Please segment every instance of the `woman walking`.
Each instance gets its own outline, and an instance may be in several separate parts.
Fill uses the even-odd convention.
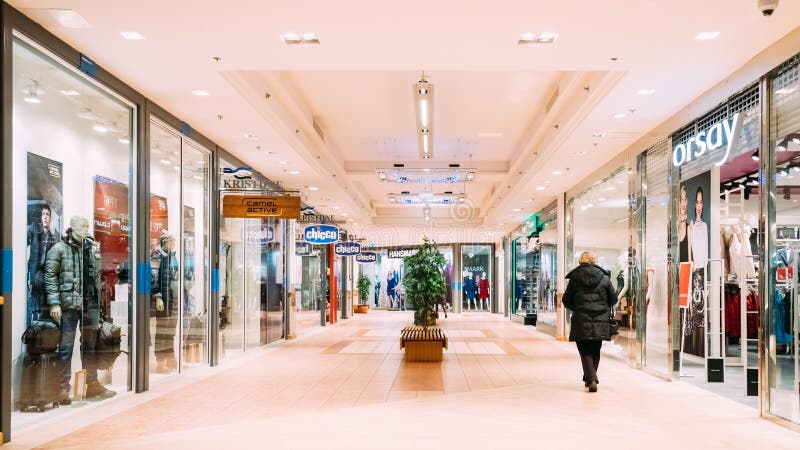
[[[590,252],[583,252],[579,258],[579,265],[565,277],[569,281],[562,300],[564,306],[572,311],[571,326],[569,340],[576,342],[584,372],[583,378],[585,386],[589,388],[589,392],[596,392],[598,382],[597,373],[600,357],[602,341],[611,341],[610,319],[611,320],[611,307],[617,303],[618,299],[609,277],[611,273],[597,265],[597,256]]]

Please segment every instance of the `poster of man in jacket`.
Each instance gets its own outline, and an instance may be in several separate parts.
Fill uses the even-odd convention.
[[[47,252],[60,240],[63,220],[63,192],[62,163],[28,152],[27,157],[28,161],[27,186],[27,258],[26,262],[28,295],[27,300],[26,323],[29,325],[33,314],[38,314],[41,307],[45,305],[44,270]]]

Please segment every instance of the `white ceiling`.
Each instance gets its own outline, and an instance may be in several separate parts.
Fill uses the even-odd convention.
[[[387,192],[401,190],[379,183],[374,170],[379,162],[400,161],[420,167],[441,166],[470,154],[479,172],[475,183],[467,187],[477,226],[503,223],[506,229],[600,166],[800,24],[800,1],[783,1],[772,18],[761,17],[754,0],[640,0],[467,2],[456,0],[395,2],[383,0],[313,1],[228,0],[224,4],[183,0],[122,2],[94,0],[10,0],[14,5],[125,81],[268,176],[300,190],[324,212],[345,213],[360,224],[422,221],[421,208],[395,209],[386,204]],[[424,69],[435,86],[435,161],[420,163],[413,141],[414,123],[410,86]],[[72,29],[59,26],[41,8],[72,8],[86,19],[92,28]],[[280,42],[279,33],[315,31],[322,42],[319,46],[289,47]],[[551,46],[517,46],[520,32],[559,32],[559,40]],[[703,42],[693,39],[700,31],[720,31],[718,39]],[[119,36],[120,31],[139,31],[147,39],[129,42]],[[326,135],[325,141],[316,137],[310,122],[317,115]],[[543,106],[557,85],[560,94],[548,113]],[[452,215],[441,210],[437,224],[446,225]],[[193,89],[208,89],[210,97],[192,96]],[[641,88],[656,89],[652,97],[635,94]],[[501,138],[478,138],[478,133],[503,133]],[[614,113],[636,111],[623,119],[613,119]],[[591,137],[596,130],[606,133],[603,139]],[[258,139],[245,139],[244,133],[258,134]]]

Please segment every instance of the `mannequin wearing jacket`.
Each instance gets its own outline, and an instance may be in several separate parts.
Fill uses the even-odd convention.
[[[468,302],[468,308],[473,309],[477,308],[477,300],[478,283],[476,279],[475,280],[475,275],[468,272],[465,289]]]
[[[389,303],[389,309],[393,309],[397,299],[395,290],[397,285],[397,281],[395,277],[393,271],[389,271],[387,275],[387,282],[386,287],[387,295]]]
[[[98,382],[95,350],[100,318],[100,279],[99,275],[100,257],[99,245],[88,236],[89,222],[84,218],[75,216],[70,219],[70,227],[61,241],[57,243],[48,251],[45,265],[44,282],[50,316],[60,325],[61,335],[58,350],[59,403],[63,405],[72,404],[69,395],[70,390],[71,364],[77,328],[80,323],[81,329],[80,349],[82,366],[87,372],[87,397],[103,396],[108,397],[116,394],[108,390]]]
[[[29,291],[27,320],[31,321],[31,315],[39,312],[41,308],[47,304],[44,283],[44,271],[47,253],[59,240],[58,233],[51,228],[52,213],[50,206],[46,204],[41,208],[40,220],[29,225],[27,229],[27,244],[28,248],[27,277]]]
[[[486,311],[490,310],[489,295],[489,282],[485,271],[479,278],[478,285],[478,293],[481,304],[481,309],[483,309],[485,304]]]
[[[156,333],[154,343],[154,348],[157,364],[156,373],[169,373],[177,369],[177,362],[174,351],[175,339],[178,317],[178,302],[177,287],[179,274],[178,263],[174,249],[175,239],[169,232],[163,231],[158,246],[151,254],[151,314],[156,316]]]

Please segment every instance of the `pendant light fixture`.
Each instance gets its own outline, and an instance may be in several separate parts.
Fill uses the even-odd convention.
[[[423,71],[420,81],[412,85],[418,142],[420,156],[424,159],[431,159],[433,155],[433,85],[427,81]]]

